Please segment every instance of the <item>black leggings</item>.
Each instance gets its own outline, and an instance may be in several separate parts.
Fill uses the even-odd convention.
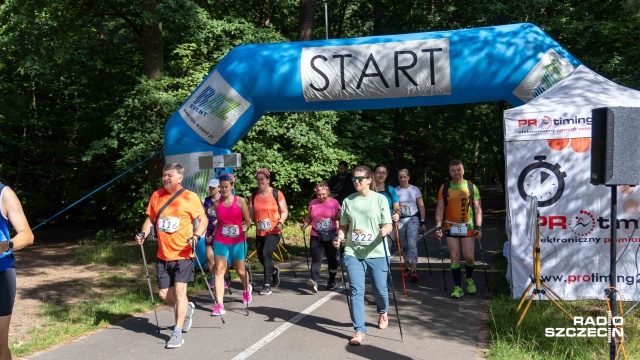
[[[12,311],[15,299],[16,291],[16,273],[14,268],[11,268],[4,271],[0,272],[0,316],[7,316],[12,315]]]
[[[337,250],[333,245],[331,241],[327,242],[320,241],[318,237],[312,235],[310,238],[310,249],[312,260],[311,269],[313,281],[319,282],[321,265],[323,259],[323,255],[326,254],[327,261],[329,266],[329,272],[330,276],[329,281],[334,282],[338,266],[337,254]]]
[[[274,268],[273,263],[272,256],[278,245],[279,241],[279,234],[267,234],[264,236],[256,236],[256,244],[259,261],[263,265],[264,269],[264,284],[271,284],[272,277]]]

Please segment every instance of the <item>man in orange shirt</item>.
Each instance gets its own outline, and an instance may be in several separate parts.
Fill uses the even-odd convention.
[[[194,278],[193,248],[207,228],[208,220],[201,202],[197,195],[181,186],[185,170],[180,164],[174,163],[164,166],[162,181],[165,188],[155,191],[152,195],[147,210],[147,218],[142,227],[142,235],[135,236],[138,243],[142,244],[149,233],[152,226],[155,226],[158,239],[157,268],[157,277],[159,288],[159,297],[168,305],[174,307],[176,323],[171,337],[167,343],[165,348],[177,348],[183,344],[182,333],[188,331],[192,323],[192,317],[195,307],[192,302],[188,302],[187,293],[187,283],[192,282]],[[193,231],[193,223],[195,219],[199,220],[197,229]],[[171,203],[165,206],[172,199]]]

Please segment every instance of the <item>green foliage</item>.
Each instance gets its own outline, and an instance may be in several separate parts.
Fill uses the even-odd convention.
[[[135,2],[116,0],[104,2],[92,0],[4,0],[0,9],[0,138],[0,180],[15,188],[33,225],[67,207],[163,147],[163,128],[168,118],[231,48],[244,44],[290,41],[298,39],[299,0],[179,0]],[[390,170],[389,183],[397,185],[396,171],[406,167],[412,174],[411,182],[422,189],[427,199],[448,176],[446,164],[454,157],[464,160],[467,177],[480,185],[504,181],[502,113],[509,106],[504,103],[493,103],[370,111],[266,114],[232,151],[243,153],[243,168],[238,169],[238,191],[246,196],[254,186],[253,171],[263,165],[274,172],[274,185],[283,189],[294,218],[303,215],[316,182],[334,174],[338,160],[348,160],[352,165],[386,163]],[[640,22],[638,1],[565,1],[543,0],[478,2],[466,0],[417,2],[410,0],[333,0],[328,2],[329,38],[336,38],[469,28],[521,22],[536,23],[593,70],[621,84],[636,88],[640,87],[638,39]],[[153,189],[158,188],[163,158],[156,157],[57,217],[53,222],[81,222],[97,228],[137,228],[144,217],[145,205]],[[152,81],[145,77],[145,56],[142,25],[161,21],[164,74]],[[314,37],[324,38],[324,5],[316,1]]]
[[[316,112],[312,113],[292,113],[268,114],[262,117],[243,139],[232,150],[243,154],[243,167],[236,170],[238,177],[236,188],[238,193],[248,197],[256,186],[254,175],[256,169],[264,167],[270,170],[272,186],[282,189],[290,209],[306,208],[317,182],[324,180],[337,171],[337,164],[341,159],[352,160],[356,158],[342,147],[332,129],[337,120],[335,112]]]

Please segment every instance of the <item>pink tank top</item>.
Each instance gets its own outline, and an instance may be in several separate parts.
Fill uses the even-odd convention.
[[[234,195],[233,201],[230,207],[225,207],[222,200],[219,202],[216,209],[218,223],[216,233],[214,239],[222,244],[231,245],[241,243],[245,241],[245,235],[242,229],[243,217],[242,212],[237,203],[237,195]]]

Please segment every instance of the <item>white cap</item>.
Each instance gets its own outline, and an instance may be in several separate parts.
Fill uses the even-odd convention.
[[[219,180],[217,179],[211,179],[208,184],[209,187],[219,187]]]

